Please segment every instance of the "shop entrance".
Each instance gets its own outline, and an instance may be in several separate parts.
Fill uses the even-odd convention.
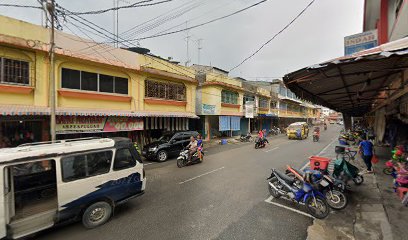
[[[22,144],[42,141],[42,135],[43,127],[42,129],[43,121],[41,120],[13,120],[7,121],[0,121],[0,148],[11,147],[15,147]]]

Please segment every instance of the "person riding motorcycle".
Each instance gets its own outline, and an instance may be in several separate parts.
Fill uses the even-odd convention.
[[[265,137],[266,131],[264,128],[262,131],[261,129],[258,133],[258,135],[259,141],[260,141],[264,142],[269,143],[267,139]]]
[[[198,143],[194,137],[195,136],[191,136],[190,139],[190,141],[188,145],[187,146],[189,151],[188,160],[189,161],[191,161],[191,159],[195,152],[197,151],[198,147],[197,143]]]

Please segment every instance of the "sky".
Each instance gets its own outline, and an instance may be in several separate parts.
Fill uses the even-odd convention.
[[[153,54],[166,58],[170,57],[184,65],[188,61],[188,65],[195,64],[211,65],[228,71],[251,54],[292,20],[312,0],[268,0],[260,5],[225,19],[201,27],[171,35],[143,40],[134,43],[151,50]],[[344,37],[361,32],[363,23],[363,10],[364,0],[316,0],[310,8],[288,28],[279,35],[256,55],[244,64],[230,73],[234,77],[238,76],[251,80],[269,80],[282,77],[286,74],[295,70],[344,55]],[[202,23],[231,13],[260,1],[261,0],[174,0],[158,5],[119,10],[119,34],[121,38],[132,39],[150,36],[167,29],[176,30]],[[113,7],[115,0],[55,0],[58,4],[71,11],[79,12],[104,9]],[[42,25],[42,10],[5,7],[0,7],[0,14],[36,24]],[[114,13],[110,12],[94,15],[82,15],[88,20],[112,32],[114,27]],[[82,25],[68,18],[63,24],[63,31],[69,33],[73,32],[78,35],[87,38],[77,27]],[[36,0],[0,0],[1,3],[32,5],[40,6]],[[137,32],[131,32],[131,37],[123,32],[159,16],[154,26],[142,25],[136,28]],[[119,6],[129,5],[141,0],[119,0]],[[96,41],[111,41],[104,38],[88,33]]]

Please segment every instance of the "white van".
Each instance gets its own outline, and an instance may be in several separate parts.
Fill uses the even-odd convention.
[[[2,199],[0,209],[0,237],[16,238],[23,237],[66,221],[82,220],[83,225],[87,228],[94,228],[107,222],[113,213],[114,207],[144,193],[146,179],[142,161],[129,138],[89,138],[84,139],[63,140],[52,143],[48,142],[27,144],[14,148],[0,149],[0,195]]]

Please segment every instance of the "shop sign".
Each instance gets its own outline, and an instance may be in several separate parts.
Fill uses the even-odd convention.
[[[216,110],[216,106],[214,105],[202,104],[202,114],[205,115],[215,115]]]
[[[129,131],[142,130],[143,130],[143,119],[136,118],[120,117],[109,117],[106,122],[104,129],[103,128],[104,132]]]
[[[99,132],[103,130],[106,121],[106,117],[92,116],[57,116],[56,119],[56,132],[58,133],[71,132]]]
[[[245,103],[245,118],[254,118],[254,101],[248,101],[246,102]]]
[[[373,31],[368,31],[361,33],[349,36],[344,37],[344,42],[345,56],[350,55],[360,51],[372,48],[377,46],[378,44],[377,30],[371,30]]]

